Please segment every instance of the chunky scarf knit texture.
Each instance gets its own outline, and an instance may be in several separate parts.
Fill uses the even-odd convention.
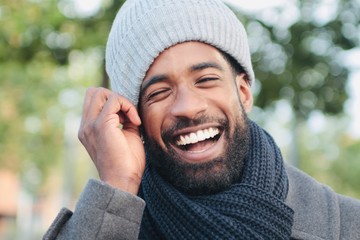
[[[140,239],[290,239],[293,217],[293,210],[284,203],[288,190],[288,181],[281,153],[270,135],[257,125],[250,121],[251,146],[245,164],[244,174],[240,183],[236,183],[228,189],[216,194],[205,196],[188,196],[180,192],[160,177],[152,166],[147,166],[140,191],[140,196],[144,198],[147,204],[144,214],[140,234]]]

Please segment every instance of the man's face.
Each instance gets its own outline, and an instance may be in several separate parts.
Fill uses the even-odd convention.
[[[162,176],[176,187],[185,192],[192,194],[207,194],[215,192],[227,187],[240,179],[249,141],[246,112],[250,110],[252,105],[252,95],[244,74],[235,75],[230,65],[216,48],[200,42],[186,42],[174,46],[162,52],[155,60],[149,69],[141,86],[140,109],[143,125],[145,145],[149,159],[154,165]]]

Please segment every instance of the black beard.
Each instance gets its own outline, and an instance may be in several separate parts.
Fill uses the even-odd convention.
[[[227,189],[233,184],[241,181],[245,161],[249,147],[250,137],[248,119],[244,110],[242,109],[243,114],[234,127],[234,132],[232,138],[230,135],[230,128],[227,120],[216,120],[224,127],[225,141],[228,143],[223,155],[205,163],[194,164],[185,162],[180,159],[170,145],[171,139],[168,134],[177,129],[209,121],[210,120],[203,118],[197,121],[179,120],[175,127],[166,131],[162,136],[167,148],[167,153],[153,140],[150,139],[143,133],[147,157],[149,164],[153,164],[160,175],[177,189],[189,195],[207,195],[216,193]]]

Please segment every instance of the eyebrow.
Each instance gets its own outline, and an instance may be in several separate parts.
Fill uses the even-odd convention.
[[[190,72],[194,72],[203,70],[209,68],[213,68],[217,69],[221,71],[224,71],[224,69],[218,64],[214,62],[204,62],[190,66]],[[169,78],[168,75],[164,74],[160,74],[162,75],[156,75],[152,77],[147,81],[141,85],[140,93],[143,94],[146,90],[147,88],[156,83],[164,81]]]
[[[204,62],[202,63],[201,63],[191,66],[191,70],[192,72],[196,71],[200,71],[208,68],[213,68],[217,69],[221,71],[224,71],[224,69],[218,64],[214,62]]]
[[[147,82],[142,84],[141,87],[140,91],[141,95],[145,92],[147,88],[156,83],[161,82],[167,79],[168,79],[168,75],[163,74],[161,75],[156,75],[150,78]]]

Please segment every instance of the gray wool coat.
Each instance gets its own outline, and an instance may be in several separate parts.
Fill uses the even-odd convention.
[[[114,188],[97,180],[90,180],[84,190],[78,202],[74,213],[67,209],[62,209],[48,230],[43,239],[84,239],[88,240],[95,239],[137,239],[145,203],[141,198]],[[352,240],[360,240],[360,201],[337,194],[327,186],[319,183],[301,171],[291,166],[287,166],[287,171],[289,179],[289,191],[286,202],[295,212],[294,217],[294,222],[292,230],[292,239],[317,240],[333,240],[337,239]]]

